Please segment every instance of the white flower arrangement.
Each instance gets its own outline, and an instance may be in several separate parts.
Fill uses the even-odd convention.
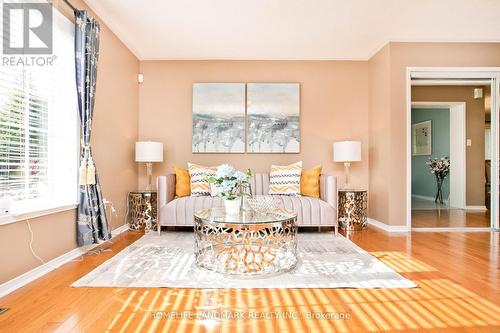
[[[432,174],[435,174],[436,178],[440,179],[444,179],[448,174],[450,170],[450,161],[448,157],[443,157],[439,158],[429,158],[429,161],[425,163],[428,165],[430,170]]]
[[[232,166],[227,164],[223,164],[218,167],[215,176],[208,177],[208,182],[215,185],[218,190],[218,195],[222,198],[226,200],[235,200],[241,197],[241,192],[240,190],[243,184],[247,183],[249,178],[252,177],[252,172],[249,168],[246,173],[237,170]]]
[[[444,203],[443,198],[442,186],[444,181],[450,170],[450,161],[448,157],[443,157],[439,158],[429,158],[428,162],[426,162],[432,174],[434,174],[436,178],[437,186],[437,191],[435,199],[435,202]]]

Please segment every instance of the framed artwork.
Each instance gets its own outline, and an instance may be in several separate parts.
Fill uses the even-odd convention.
[[[432,124],[431,120],[412,124],[412,156],[431,155],[432,153]]]
[[[245,153],[245,83],[193,83],[192,110],[192,153]]]
[[[247,138],[246,140],[247,152],[252,153],[300,153],[300,85],[297,83],[247,83]]]

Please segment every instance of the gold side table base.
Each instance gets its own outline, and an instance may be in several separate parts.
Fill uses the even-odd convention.
[[[129,225],[129,230],[142,230],[144,227],[145,233],[156,229],[157,219],[157,192],[149,192],[145,191],[143,192],[137,191],[139,192],[130,192],[128,196],[129,213],[127,217]]]
[[[367,229],[367,191],[361,190],[341,190],[337,193],[339,194],[338,211],[338,217],[339,227],[344,230],[351,231],[361,231]]]

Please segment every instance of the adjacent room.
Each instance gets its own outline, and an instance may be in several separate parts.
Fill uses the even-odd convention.
[[[389,0],[246,1],[238,0],[5,0],[1,2],[0,83],[0,332],[222,332],[393,332],[500,332],[500,40],[500,2],[488,0],[395,1]]]
[[[490,80],[453,80],[438,79],[434,80],[413,80],[412,86],[411,122],[412,126],[412,180],[412,228],[478,227],[489,228],[492,224],[490,211],[491,207],[491,87]]]

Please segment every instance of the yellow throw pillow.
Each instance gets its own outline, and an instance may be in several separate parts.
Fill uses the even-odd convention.
[[[174,170],[176,177],[175,191],[175,195],[176,197],[180,197],[189,196],[191,192],[190,187],[190,177],[188,169],[184,169],[174,166]]]
[[[320,196],[320,175],[322,170],[322,166],[318,166],[302,172],[300,181],[300,185],[301,195],[310,197],[319,198]]]

